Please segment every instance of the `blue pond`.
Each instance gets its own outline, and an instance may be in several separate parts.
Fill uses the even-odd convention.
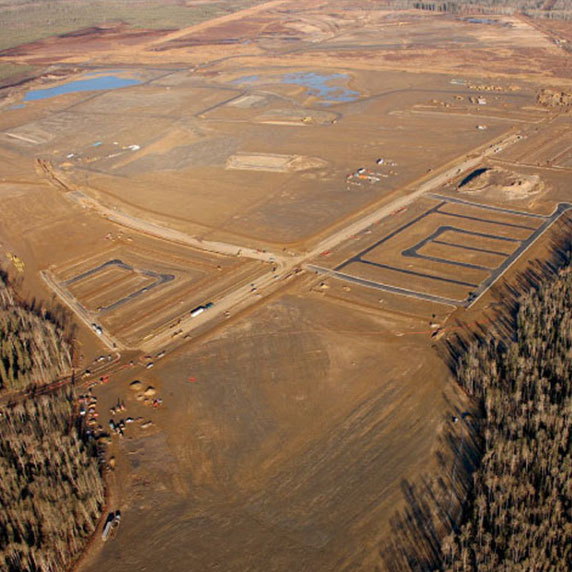
[[[340,73],[328,74],[320,74],[312,72],[299,72],[284,75],[282,79],[282,83],[299,85],[307,88],[310,95],[314,95],[322,99],[332,102],[347,102],[356,100],[359,96],[359,93],[342,86],[331,84],[341,80],[346,80],[348,76]]]
[[[342,102],[346,102],[353,101],[359,98],[359,93],[339,84],[348,79],[347,74],[340,73],[328,74],[323,74],[311,72],[297,72],[283,75],[279,77],[279,83],[299,85],[305,87],[310,95],[314,95],[326,101],[323,103]],[[233,82],[242,84],[247,83],[254,83],[260,80],[259,75],[243,76]]]
[[[24,101],[33,101],[47,99],[64,94],[89,91],[100,91],[109,90],[136,85],[141,83],[141,81],[133,78],[125,78],[114,75],[101,75],[101,76],[71,81],[51,88],[32,90],[25,95]]]

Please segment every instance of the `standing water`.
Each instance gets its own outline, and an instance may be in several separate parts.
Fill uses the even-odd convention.
[[[237,79],[232,83],[239,84],[244,84],[262,82],[272,83],[276,82],[285,84],[298,85],[306,88],[309,94],[317,97],[322,100],[322,104],[327,105],[333,103],[354,101],[359,98],[359,92],[350,89],[342,84],[349,79],[348,74],[340,73],[335,73],[327,74],[312,72],[295,72],[278,76],[262,77],[257,75],[245,76]]]
[[[99,75],[101,76],[70,81],[60,85],[49,88],[33,90],[29,91],[24,97],[24,101],[34,101],[52,98],[61,95],[71,93],[91,91],[104,91],[127,87],[140,84],[141,80],[121,77],[117,75]]]

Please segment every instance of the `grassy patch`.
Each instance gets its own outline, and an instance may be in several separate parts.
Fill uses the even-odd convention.
[[[0,63],[0,83],[11,78],[21,76],[25,76],[31,73],[40,69],[38,66],[21,65],[5,63]]]
[[[124,22],[135,28],[160,29],[174,29],[192,25],[260,3],[260,0],[232,0],[185,6],[173,0],[83,0],[79,1],[63,0],[37,0],[29,1],[18,0],[8,3],[0,3],[0,50],[56,35],[67,33],[83,28],[114,22]]]

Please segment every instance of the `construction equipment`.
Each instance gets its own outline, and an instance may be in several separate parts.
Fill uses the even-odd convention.
[[[9,253],[6,253],[7,258],[10,260],[18,272],[23,273],[24,271],[25,265],[22,259],[20,258],[16,255],[12,253],[8,252]]]

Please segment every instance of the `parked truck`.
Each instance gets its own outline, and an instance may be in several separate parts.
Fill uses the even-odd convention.
[[[199,316],[201,314],[205,311],[213,307],[215,305],[211,302],[206,303],[208,304],[198,306],[191,311],[190,315],[193,317]]]

